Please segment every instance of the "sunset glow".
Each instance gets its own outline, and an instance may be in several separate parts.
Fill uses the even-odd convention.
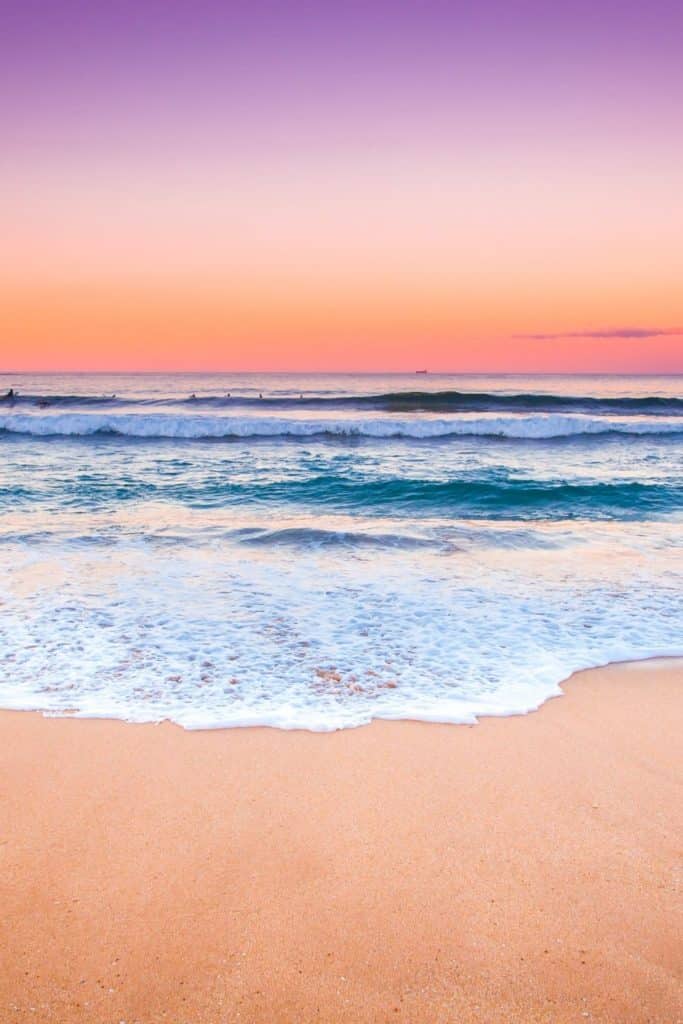
[[[16,2],[5,16],[0,46],[5,84],[2,94],[0,369],[11,370],[390,370],[675,372],[683,370],[681,247],[683,216],[680,192],[681,7],[674,5],[502,2],[421,5],[258,3],[252,5],[131,3],[111,4]]]

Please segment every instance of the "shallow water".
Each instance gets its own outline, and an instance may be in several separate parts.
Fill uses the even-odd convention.
[[[615,660],[683,652],[683,380],[679,378],[360,376],[0,377],[0,388],[19,394],[0,403],[0,705],[61,713],[116,716],[144,721],[170,718],[188,727],[257,724],[326,729],[357,725],[379,716],[470,722],[477,713],[508,714],[535,709],[575,669]]]

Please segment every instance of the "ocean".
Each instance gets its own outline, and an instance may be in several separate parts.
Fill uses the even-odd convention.
[[[169,719],[189,729],[253,725],[329,730],[361,725],[375,718],[473,723],[478,716],[519,714],[538,708],[573,671],[614,661],[683,653],[683,378],[588,376],[302,375],[177,375],[0,375],[0,419],[0,706],[62,715],[115,717],[141,722]]]

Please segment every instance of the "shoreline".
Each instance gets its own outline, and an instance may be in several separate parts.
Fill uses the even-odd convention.
[[[566,1022],[586,1019],[611,1024],[676,1024],[683,995],[680,892],[681,777],[680,736],[683,732],[683,659],[661,658],[582,671],[563,683],[564,701],[549,699],[533,714],[481,717],[477,729],[399,719],[327,733],[260,727],[190,730],[165,722],[153,727],[114,720],[49,717],[29,711],[1,711],[0,947],[5,951],[0,981],[0,1021],[124,1021],[128,1024],[319,1021],[330,1022]]]
[[[332,733],[367,728],[376,723],[407,723],[433,725],[471,727],[489,719],[500,719],[524,717],[538,713],[550,702],[566,695],[565,687],[586,674],[607,670],[643,666],[655,669],[662,664],[665,668],[669,663],[674,669],[678,662],[683,669],[683,650],[679,653],[648,654],[638,658],[620,659],[604,662],[575,670],[555,684],[557,691],[549,694],[536,705],[520,711],[487,711],[472,714],[471,719],[453,720],[436,717],[420,717],[379,715],[357,724],[335,726],[328,728],[315,728],[304,726],[290,726],[264,722],[246,722],[238,721],[213,725],[187,725],[170,718],[141,720],[103,713],[67,713],[42,709],[31,705],[10,707],[0,705],[0,716],[7,714],[19,714],[38,715],[47,719],[64,719],[80,721],[110,721],[132,726],[172,726],[184,732],[225,732],[235,730],[269,730],[288,733],[310,733],[314,735],[327,735]]]

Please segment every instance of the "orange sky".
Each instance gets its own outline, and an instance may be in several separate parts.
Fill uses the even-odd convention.
[[[451,156],[436,174],[427,162],[390,172],[390,159],[360,169],[347,154],[346,165],[294,164],[285,173],[255,181],[226,167],[226,178],[192,166],[193,180],[123,167],[115,177],[105,165],[92,181],[74,167],[14,180],[12,193],[24,200],[16,205],[4,200],[5,247],[0,324],[3,369],[410,369],[421,363],[435,370],[682,370],[682,337],[666,335],[643,338],[529,340],[523,334],[593,331],[632,326],[671,329],[681,322],[679,239],[683,236],[681,216],[672,216],[675,174],[650,201],[646,220],[629,216],[642,181],[632,169],[622,180],[597,184],[563,168],[525,168],[518,183],[477,173],[479,192],[472,194],[473,171]]]
[[[564,371],[683,372],[683,336],[670,333],[683,324],[683,204],[680,199],[683,134],[675,130],[672,84],[681,76],[665,58],[666,36],[648,38],[637,20],[620,41],[613,24],[591,25],[591,53],[580,20],[561,26],[547,10],[518,25],[518,36],[491,36],[496,19],[469,26],[470,35],[443,47],[445,9],[436,4],[431,17],[406,26],[389,51],[358,33],[363,17],[332,37],[321,20],[315,41],[292,28],[286,43],[259,24],[244,44],[228,25],[222,44],[236,47],[232,64],[213,42],[220,11],[203,37],[187,36],[182,25],[132,62],[133,36],[114,38],[108,25],[93,24],[85,51],[68,49],[68,19],[46,32],[36,67],[22,65],[16,46],[5,55],[22,99],[7,109],[4,158],[0,168],[0,370],[343,370]],[[409,50],[415,31],[424,34],[420,53]],[[54,32],[63,33],[66,49],[56,57]],[[631,59],[636,52],[646,71],[640,78]],[[593,337],[524,337],[584,333]],[[37,45],[27,22],[24,41]]]

